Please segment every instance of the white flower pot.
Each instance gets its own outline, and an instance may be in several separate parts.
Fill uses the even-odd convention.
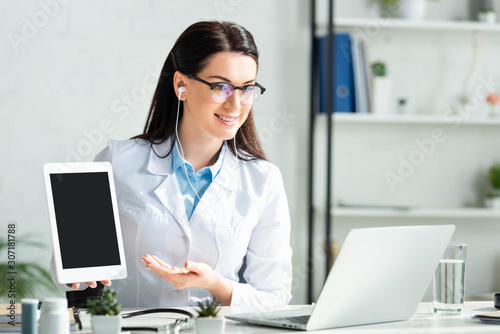
[[[373,77],[372,84],[372,112],[375,114],[390,114],[391,112],[390,97],[391,99],[391,82],[390,78],[386,76],[387,77]]]
[[[405,19],[410,20],[420,21],[425,19],[427,3],[428,0],[400,0],[400,10],[401,18]]]
[[[478,20],[481,22],[489,24],[495,24],[497,20],[497,16],[496,13],[492,12],[484,12],[486,13],[480,12],[478,15]]]
[[[196,334],[220,334],[224,332],[225,328],[225,318],[221,316],[216,317],[200,317],[196,318],[195,324],[196,328]]]
[[[121,332],[121,314],[113,316],[105,315],[92,315],[91,319],[92,331],[93,334],[117,334]]]
[[[485,206],[488,208],[498,211],[500,211],[500,197],[487,197],[485,201]]]

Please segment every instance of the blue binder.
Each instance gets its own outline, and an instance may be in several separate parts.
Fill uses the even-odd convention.
[[[333,88],[334,100],[334,112],[355,112],[356,108],[355,103],[354,77],[350,35],[346,33],[335,33],[334,56],[334,64],[333,68],[334,82]],[[327,75],[326,71],[327,67],[327,37],[319,37],[317,41],[319,92],[319,112],[326,112],[327,89],[326,91]]]

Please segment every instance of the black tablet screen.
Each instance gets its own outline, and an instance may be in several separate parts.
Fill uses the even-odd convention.
[[[120,261],[117,237],[108,174],[104,172],[83,172],[81,173],[66,173],[50,175],[57,227],[63,268],[66,269],[105,266],[110,265],[119,265]]]

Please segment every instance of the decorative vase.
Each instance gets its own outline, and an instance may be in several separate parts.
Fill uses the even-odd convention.
[[[485,206],[490,209],[497,210],[495,211],[500,211],[500,197],[496,196],[498,197],[487,197],[485,201]]]
[[[93,334],[119,334],[121,331],[121,314],[113,316],[105,315],[92,315],[91,319],[92,331]]]
[[[390,107],[391,89],[391,82],[390,77],[385,76],[383,77],[375,76],[372,80],[372,112],[375,114],[387,114],[391,113]]]
[[[478,14],[478,20],[481,22],[489,24],[495,24],[497,20],[497,16],[495,12],[481,12],[479,13]]]
[[[400,6],[400,10],[401,18],[409,20],[420,21],[425,19],[427,2],[429,0],[401,0]]]
[[[196,318],[195,324],[196,328],[196,334],[220,334],[224,332],[225,328],[225,318],[221,316],[215,317],[200,317]]]

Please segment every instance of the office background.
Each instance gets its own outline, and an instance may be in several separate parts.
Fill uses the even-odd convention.
[[[5,237],[8,223],[16,223],[18,236],[30,234],[50,245],[49,227],[41,169],[44,162],[89,161],[105,146],[107,139],[125,139],[141,132],[161,67],[175,40],[184,29],[196,21],[213,19],[235,21],[252,31],[261,54],[258,81],[268,89],[254,109],[257,128],[269,159],[281,168],[290,206],[294,273],[292,304],[306,303],[307,269],[307,160],[311,54],[309,2],[298,0],[255,0],[251,2],[236,0],[144,1],[134,0],[76,1],[41,0],[37,2],[0,2],[0,131],[2,166],[0,176],[0,210],[2,218],[1,237]],[[400,155],[406,156],[416,149],[415,140],[424,140],[438,124],[381,124],[336,122],[334,136],[334,199],[356,204],[431,207],[481,207],[487,187],[485,176],[487,167],[496,159],[500,160],[500,133],[498,125],[469,125],[447,132],[448,140],[441,144],[407,180],[391,192],[384,178],[384,172],[397,170]],[[445,32],[388,30],[367,41],[371,60],[385,60],[393,83],[392,100],[407,96],[409,113],[440,114],[455,103],[472,62],[472,33],[468,31]],[[400,215],[388,217],[355,213],[340,215],[334,210],[333,239],[341,243],[349,228],[365,226],[450,223],[458,225],[454,240],[467,242],[469,246],[467,289],[470,296],[500,289],[499,215],[467,214],[456,210],[445,216],[428,214],[426,218]],[[322,226],[325,211],[323,186],[326,118],[318,116],[315,134],[315,225]],[[480,75],[500,82],[500,67],[496,66],[500,47],[500,32],[482,33],[483,52]],[[437,20],[468,19],[473,10],[468,0],[441,0],[429,3],[428,18]],[[378,8],[375,0],[338,0],[336,4],[336,17],[372,17]],[[318,227],[314,240],[315,292],[319,292],[324,274],[323,237]],[[19,247],[17,261],[36,261],[48,268],[51,251]],[[318,20],[326,21],[326,4],[318,3]],[[488,106],[480,100],[474,113],[486,113]]]

